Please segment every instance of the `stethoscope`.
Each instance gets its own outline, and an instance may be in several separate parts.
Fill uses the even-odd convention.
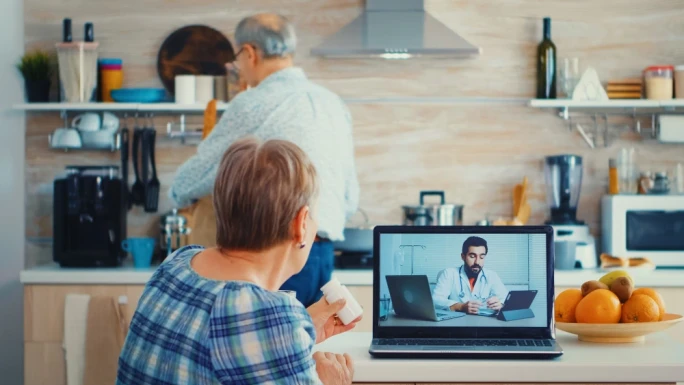
[[[463,299],[465,297],[465,293],[463,289],[463,280],[462,276],[463,272],[463,265],[459,267],[459,272],[458,276],[460,285],[460,289],[459,298]],[[480,279],[485,280],[487,279],[485,275],[483,268],[481,271],[482,278]],[[476,295],[475,294],[475,298],[482,298],[482,296]]]

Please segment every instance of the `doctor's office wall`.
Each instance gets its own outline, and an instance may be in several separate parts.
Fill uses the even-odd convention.
[[[288,16],[296,25],[300,44],[295,61],[315,80],[348,100],[355,122],[356,161],[361,187],[361,207],[368,212],[373,223],[401,223],[401,204],[417,204],[419,189],[445,189],[448,202],[465,204],[465,223],[471,224],[489,214],[511,215],[512,187],[528,175],[531,189],[529,199],[533,210],[532,223],[540,223],[547,217],[542,158],[549,154],[574,153],[586,158],[579,216],[588,223],[595,234],[599,233],[599,199],[606,189],[608,159],[624,146],[636,146],[640,166],[654,170],[669,170],[684,159],[683,146],[667,146],[639,139],[625,130],[608,148],[589,149],[579,135],[551,112],[527,108],[524,101],[535,96],[535,48],[541,38],[541,17],[552,16],[552,36],[560,57],[578,57],[582,66],[594,66],[603,80],[640,76],[641,70],[651,64],[684,63],[684,0],[580,0],[574,1],[552,0],[426,0],[428,12],[484,51],[480,57],[466,60],[421,58],[403,61],[322,59],[309,56],[309,50],[357,16],[363,7],[362,0],[218,1],[185,2],[162,0],[95,2],[88,0],[24,0],[26,48],[52,48],[61,35],[61,21],[65,16],[73,18],[75,39],[80,39],[83,22],[93,22],[102,57],[120,57],[124,60],[125,86],[160,86],[156,71],[156,54],[165,37],[177,28],[191,24],[204,24],[217,28],[230,38],[239,19],[255,12],[276,11]],[[68,164],[118,163],[118,154],[53,152],[47,149],[47,134],[63,123],[55,113],[29,114],[27,118],[26,157],[27,209],[27,266],[50,260],[52,180]],[[159,132],[157,160],[162,184],[161,212],[172,208],[164,195],[178,165],[196,150],[162,138],[165,123],[174,117],[166,116],[155,119]],[[129,217],[129,234],[158,234],[158,217],[134,209]],[[448,102],[429,98],[450,98]]]

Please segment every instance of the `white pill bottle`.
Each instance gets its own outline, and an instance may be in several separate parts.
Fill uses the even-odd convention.
[[[342,285],[336,278],[332,278],[329,282],[324,285],[321,289],[327,302],[331,304],[341,299],[345,299],[346,303],[345,307],[337,313],[337,315],[344,325],[347,325],[363,314],[363,309],[349,291],[346,286]]]

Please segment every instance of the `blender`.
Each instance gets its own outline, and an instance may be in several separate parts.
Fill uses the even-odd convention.
[[[575,155],[557,155],[545,157],[545,176],[547,191],[547,202],[550,207],[550,219],[545,223],[552,226],[554,230],[555,264],[556,269],[563,270],[573,269],[577,267],[586,268],[597,268],[597,257],[595,239],[590,233],[588,226],[576,216],[582,180],[582,157]]]

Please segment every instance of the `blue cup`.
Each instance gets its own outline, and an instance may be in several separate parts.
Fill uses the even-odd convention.
[[[121,245],[123,250],[131,254],[133,258],[134,267],[139,268],[150,268],[155,244],[155,238],[147,238],[129,238],[123,241]]]

